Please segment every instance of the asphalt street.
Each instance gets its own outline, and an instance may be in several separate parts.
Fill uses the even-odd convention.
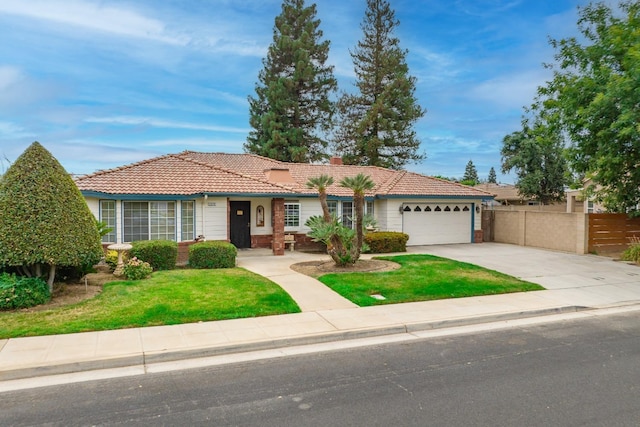
[[[640,317],[636,311],[630,313],[526,326],[502,330],[441,337],[217,366],[0,393],[0,426],[163,425],[254,426],[470,426],[638,426],[640,421]]]

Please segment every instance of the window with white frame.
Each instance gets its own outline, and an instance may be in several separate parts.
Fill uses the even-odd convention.
[[[351,201],[343,201],[342,204],[342,223],[345,227],[352,228],[354,227],[353,218],[353,202]]]
[[[161,201],[159,202],[123,202],[123,241],[128,242],[143,240],[170,240],[174,241],[176,238],[176,202]]]
[[[181,241],[187,241],[194,240],[195,236],[195,201],[181,201]]]
[[[328,208],[330,215],[335,215],[337,218],[338,214],[338,202],[334,200],[328,200],[327,203]]]
[[[116,242],[116,202],[113,200],[100,200],[100,210],[99,214],[100,218],[100,221],[104,223],[106,227],[111,229],[110,232],[102,236],[102,243],[112,243]]]
[[[284,207],[284,227],[300,227],[300,203],[296,202],[286,202],[285,200]]]
[[[374,213],[374,202],[372,201],[365,201],[365,214],[373,215]]]

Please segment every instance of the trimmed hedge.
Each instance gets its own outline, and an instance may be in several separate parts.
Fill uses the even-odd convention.
[[[160,270],[168,270],[175,269],[177,261],[178,247],[178,243],[176,242],[165,240],[151,240],[147,241],[138,241],[132,242],[132,248],[130,251],[130,258],[135,257],[143,261],[148,262],[155,271]]]
[[[2,273],[0,276],[0,310],[6,310],[23,308],[27,308],[48,302],[50,299],[50,293],[47,283],[41,279],[37,278],[19,277],[14,274]]]
[[[381,253],[402,252],[406,252],[406,244],[409,238],[407,234],[399,232],[371,232],[364,235],[364,241],[368,246],[371,253]]]
[[[206,241],[193,244],[189,248],[189,259],[188,263],[191,268],[201,269],[220,268],[231,268],[236,266],[237,248],[232,244],[225,241]]]

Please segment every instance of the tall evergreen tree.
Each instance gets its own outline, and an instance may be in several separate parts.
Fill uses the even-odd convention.
[[[470,185],[476,185],[479,181],[479,179],[476,168],[471,159],[469,161],[466,166],[464,175],[462,179],[463,182]]]
[[[343,93],[338,103],[339,118],[340,123],[335,135],[335,149],[346,164],[369,165],[400,169],[408,163],[424,160],[425,155],[419,152],[420,143],[413,126],[427,112],[419,105],[415,95],[416,78],[411,76],[405,59],[407,51],[399,47],[399,40],[393,33],[399,23],[387,0],[367,0],[367,7],[362,24],[363,36],[351,54],[355,69],[357,94]]]
[[[328,144],[323,135],[329,132],[334,105],[328,97],[337,90],[337,82],[333,75],[333,67],[325,64],[328,57],[330,41],[321,41],[323,34],[319,28],[320,20],[316,18],[316,4],[306,7],[304,0],[283,0],[281,14],[275,18],[273,41],[263,62],[264,67],[259,74],[255,97],[249,96],[251,131],[244,146],[246,151],[282,161],[299,162],[317,161],[326,157],[325,151]]]
[[[490,183],[496,184],[497,182],[497,178],[496,173],[494,167],[491,167],[489,172],[487,182]]]

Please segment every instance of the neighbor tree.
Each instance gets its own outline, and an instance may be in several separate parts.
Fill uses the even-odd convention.
[[[57,266],[90,266],[98,262],[103,253],[98,229],[95,220],[84,199],[71,177],[54,157],[39,142],[34,142],[8,169],[0,181],[0,266],[14,266],[21,274],[31,277],[48,276],[48,284],[51,292]]]
[[[364,35],[351,54],[353,60],[356,77],[356,93],[343,93],[338,103],[339,123],[335,133],[334,143],[336,152],[340,154],[346,164],[377,166],[400,169],[409,163],[418,162],[426,157],[420,152],[420,141],[414,129],[414,125],[426,112],[419,104],[415,95],[416,79],[410,75],[406,60],[407,50],[402,49],[398,39],[394,34],[399,23],[387,0],[367,0],[367,7],[361,27]]]
[[[246,151],[278,160],[292,162],[304,162],[317,161],[325,158],[327,143],[325,136],[331,128],[331,118],[335,107],[329,96],[337,90],[337,82],[333,75],[333,66],[327,65],[330,42],[321,40],[324,33],[319,29],[320,20],[316,18],[316,4],[306,7],[304,0],[283,0],[281,14],[275,18],[273,41],[263,62],[264,68],[260,71],[255,89],[255,97],[249,96],[251,131],[244,146]]]
[[[497,178],[496,173],[494,167],[491,167],[489,172],[487,182],[489,183],[496,184],[497,182]]]
[[[640,1],[622,1],[616,7],[603,2],[594,3],[579,9],[579,18],[577,23],[581,36],[562,39],[552,39],[551,44],[556,50],[555,58],[556,63],[549,66],[554,72],[552,80],[539,89],[539,97],[550,116],[556,117],[559,126],[569,139],[569,157],[572,167],[577,174],[591,179],[591,189],[608,210],[639,214],[640,190],[640,119]]]
[[[517,178],[515,185],[520,195],[535,199],[544,204],[563,200],[565,196],[564,190],[568,181],[567,164],[564,151],[563,139],[557,128],[544,119],[544,112],[540,116],[533,116],[533,124],[530,123],[531,119],[523,118],[522,129],[504,137],[501,151],[502,161],[502,172],[507,173],[512,170],[516,171]]]
[[[461,180],[463,184],[472,186],[478,184],[479,180],[477,170],[471,159],[469,160],[465,168],[465,172]]]

